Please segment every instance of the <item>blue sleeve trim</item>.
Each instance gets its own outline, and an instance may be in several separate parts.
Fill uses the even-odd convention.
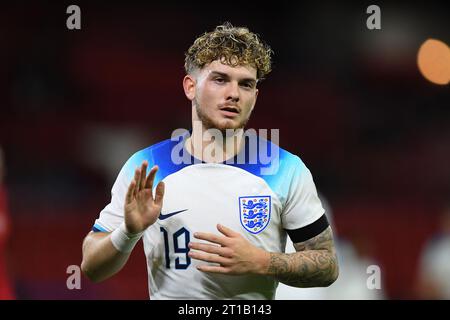
[[[92,229],[93,232],[109,232],[97,224],[95,224]]]

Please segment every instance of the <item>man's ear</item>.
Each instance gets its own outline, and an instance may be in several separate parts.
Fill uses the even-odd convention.
[[[192,101],[195,97],[195,90],[196,82],[192,75],[187,74],[183,79],[183,86],[185,94],[188,99]]]

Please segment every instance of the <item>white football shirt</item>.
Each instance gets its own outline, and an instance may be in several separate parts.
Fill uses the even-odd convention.
[[[153,165],[158,165],[159,169],[155,178],[154,189],[159,181],[164,181],[166,186],[161,215],[157,221],[144,232],[143,240],[148,272],[148,282],[151,299],[273,299],[278,283],[274,278],[256,275],[243,275],[239,276],[204,273],[196,269],[197,265],[207,263],[191,259],[188,255],[190,241],[200,241],[193,238],[194,232],[207,232],[221,235],[216,226],[220,223],[242,234],[254,245],[270,252],[284,252],[287,234],[296,243],[310,239],[327,229],[328,223],[310,172],[300,158],[284,150],[267,140],[259,139],[258,148],[252,148],[248,142],[238,156],[224,163],[204,163],[192,157],[184,147],[185,135],[169,139],[137,152],[123,166],[112,188],[112,200],[101,212],[93,227],[94,232],[112,232],[124,221],[124,202],[128,187],[134,176],[134,171],[146,159],[149,164],[147,175]],[[271,162],[262,161],[257,151],[263,146],[269,151]],[[173,159],[175,154],[179,154],[185,159],[184,163]],[[272,170],[266,170],[272,165]]]

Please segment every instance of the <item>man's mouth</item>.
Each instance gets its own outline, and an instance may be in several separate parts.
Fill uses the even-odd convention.
[[[225,111],[227,113],[235,114],[239,114],[240,112],[238,108],[236,107],[231,106],[228,106],[220,108],[221,111]]]

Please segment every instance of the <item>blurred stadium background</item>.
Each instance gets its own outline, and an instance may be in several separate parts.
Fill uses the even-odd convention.
[[[147,272],[141,244],[120,274],[104,283],[94,284],[82,277],[81,290],[67,290],[67,266],[81,264],[81,244],[99,212],[110,201],[110,188],[122,164],[135,151],[169,137],[173,129],[190,127],[190,108],[182,90],[184,53],[197,36],[225,21],[245,26],[258,33],[275,51],[273,72],[260,86],[259,100],[249,126],[253,128],[280,128],[280,146],[301,156],[312,172],[318,189],[331,208],[337,236],[352,243],[361,255],[371,257],[381,267],[384,297],[390,299],[409,299],[430,297],[420,282],[422,249],[440,230],[440,217],[450,202],[450,98],[448,85],[432,84],[421,75],[417,66],[417,53],[421,44],[430,37],[450,44],[449,9],[441,2],[381,3],[381,30],[367,30],[366,25],[368,3],[347,5],[329,2],[314,5],[279,1],[272,7],[255,2],[214,5],[207,2],[162,5],[148,2],[68,3],[35,1],[2,6],[0,13],[0,59],[2,99],[0,103],[0,145],[5,155],[3,188],[8,206],[2,209],[9,215],[9,232],[0,237],[0,247],[15,297],[19,299],[148,299]],[[66,7],[77,3],[81,9],[81,30],[69,31],[66,27]]]

